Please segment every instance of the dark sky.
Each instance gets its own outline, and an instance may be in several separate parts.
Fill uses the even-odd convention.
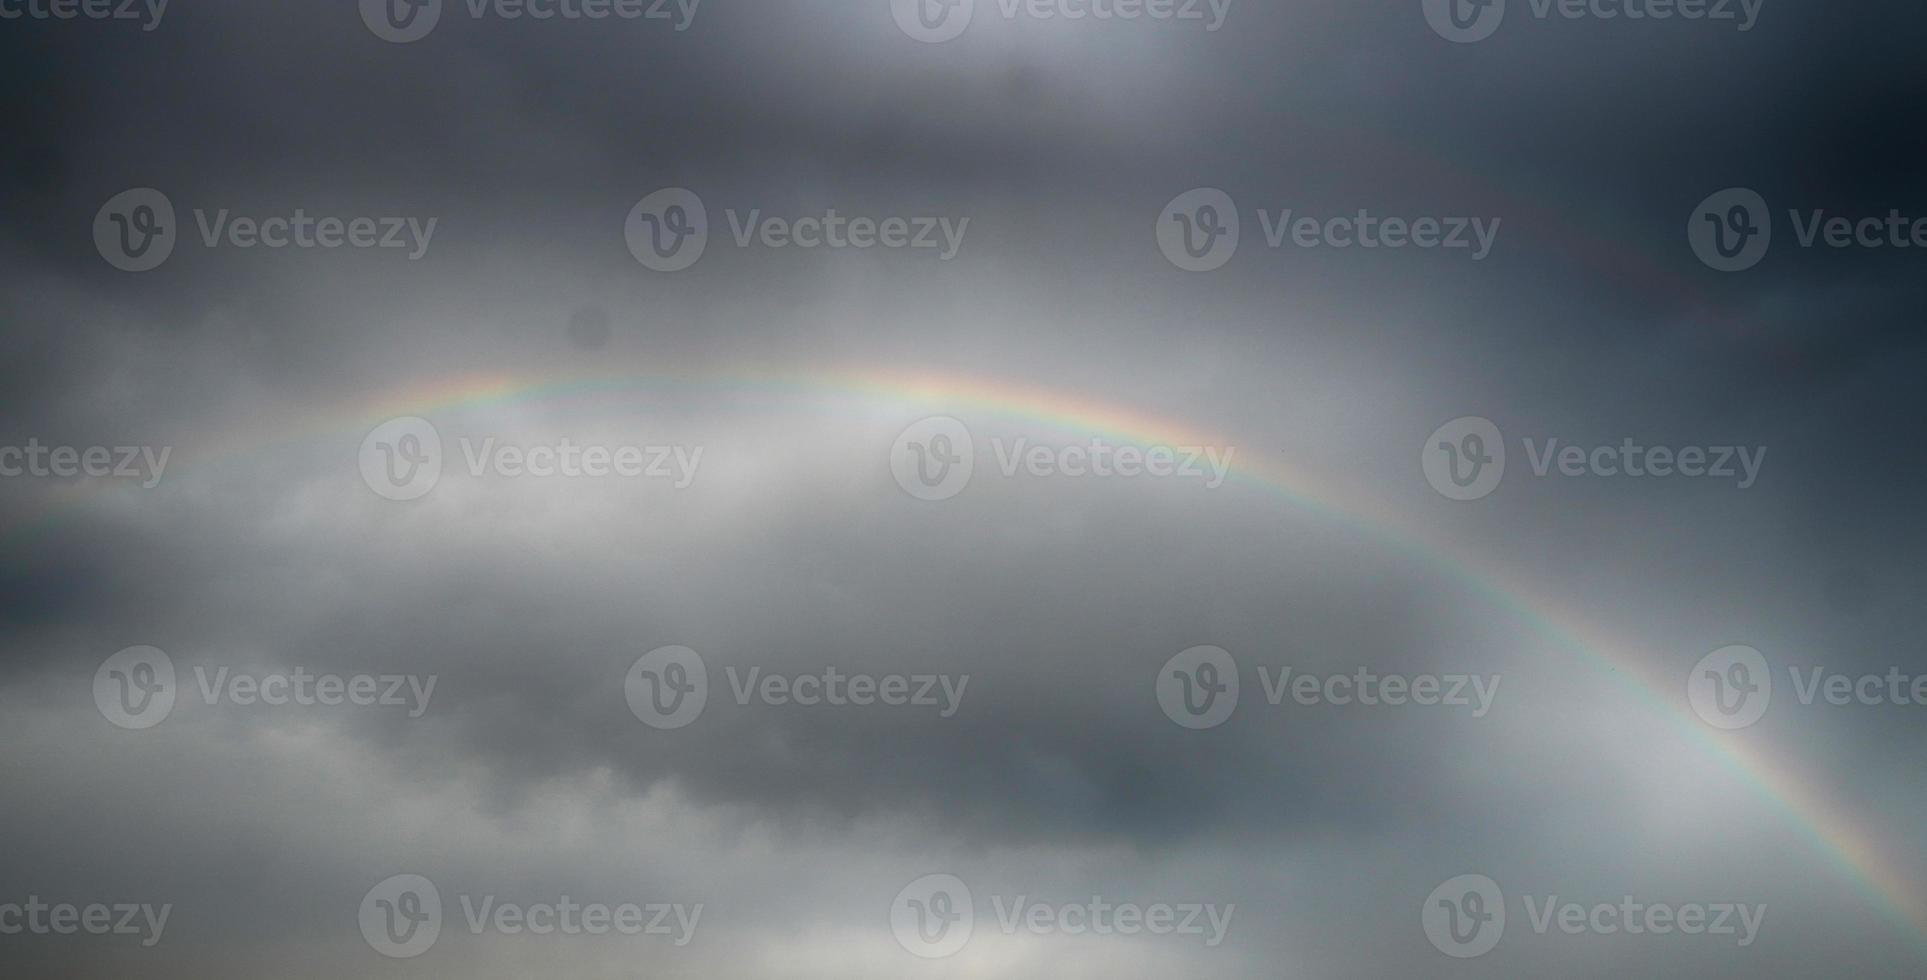
[[[37,17],[53,0],[0,0],[6,134],[0,149],[0,973],[156,977],[1919,977],[1927,959],[1926,710],[1908,686],[1923,671],[1921,386],[1926,247],[1919,6],[1708,2],[1734,19],[1600,17],[1658,1],[1448,8],[1418,1],[893,4],[890,0],[647,0],[638,18],[516,18],[472,0],[423,7],[298,3],[176,0],[131,20]],[[468,927],[461,901],[532,905],[702,904],[689,936],[535,936]],[[1005,929],[1011,903],[1090,904],[1233,909],[1220,937]],[[1545,904],[1621,904],[1765,908],[1754,935],[1536,929]],[[431,879],[443,904],[440,938],[417,957],[387,957],[356,922],[395,874]],[[6,930],[27,901],[172,906],[161,940]],[[1463,684],[1468,704],[1361,704],[1265,695],[1281,672]],[[976,923],[960,950],[929,959],[898,929],[931,873],[966,882]],[[215,678],[396,677],[391,703],[273,704],[201,687]],[[1438,891],[1470,873],[1492,879],[1507,920],[1480,956],[1437,939]],[[930,689],[910,704],[786,704],[755,684],[836,673]],[[112,708],[160,660],[174,668],[173,707],[134,725]],[[129,447],[128,475],[35,475],[57,450]],[[1207,659],[1238,679],[1236,710],[1182,721]],[[694,718],[652,725],[674,661],[706,695]],[[516,459],[615,463],[627,446],[639,472],[542,476]],[[1089,462],[1162,452],[1177,473],[1098,476]],[[1768,676],[1752,719],[1707,707]],[[1643,477],[1655,458],[1713,472]]]

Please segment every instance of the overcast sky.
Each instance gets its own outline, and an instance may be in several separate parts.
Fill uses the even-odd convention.
[[[7,976],[290,977],[1920,977],[1927,957],[1927,699],[1919,420],[1927,203],[1918,174],[1926,15],[1906,4],[1433,2],[657,0],[474,2],[158,2],[0,1],[0,74],[9,84],[0,175],[0,961]],[[629,905],[642,926],[598,936],[516,928]]]

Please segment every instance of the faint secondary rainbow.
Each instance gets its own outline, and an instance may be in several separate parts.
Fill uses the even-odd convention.
[[[1683,680],[1657,659],[1624,648],[1557,601],[1534,593],[1528,581],[1450,546],[1351,487],[1342,487],[1282,459],[1265,459],[1233,439],[1205,432],[1183,422],[1072,394],[984,378],[890,369],[738,369],[645,375],[621,370],[469,375],[427,381],[383,396],[305,414],[292,423],[260,421],[195,451],[177,452],[174,468],[198,466],[325,437],[359,436],[386,419],[411,415],[429,417],[495,405],[598,396],[629,391],[685,389],[857,397],[900,406],[910,402],[929,412],[958,415],[982,412],[1145,447],[1160,445],[1240,446],[1230,471],[1234,480],[1263,487],[1300,507],[1332,518],[1460,583],[1583,659],[1672,721],[1724,767],[1747,780],[1866,892],[1885,914],[1906,926],[1917,949],[1927,953],[1927,902],[1914,884],[1883,858],[1874,840],[1797,773],[1742,737],[1713,730],[1694,719],[1680,697]],[[9,540],[42,527],[85,499],[74,490],[26,521],[17,521],[0,536]]]

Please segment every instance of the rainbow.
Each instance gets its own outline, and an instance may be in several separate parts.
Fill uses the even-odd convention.
[[[1927,899],[1876,846],[1875,838],[1795,772],[1743,737],[1714,730],[1695,719],[1681,697],[1681,676],[1662,659],[1626,648],[1516,574],[1444,544],[1422,528],[1365,502],[1368,498],[1281,459],[1263,459],[1236,441],[1121,406],[1063,392],[995,380],[911,370],[790,367],[640,375],[618,369],[468,375],[439,379],[285,420],[258,422],[194,450],[177,452],[172,469],[213,464],[222,459],[349,433],[358,436],[389,418],[451,413],[499,404],[693,387],[708,392],[737,390],[805,396],[834,395],[953,414],[978,412],[1145,447],[1157,445],[1239,445],[1231,479],[1266,489],[1296,506],[1329,517],[1459,583],[1582,660],[1672,720],[1681,733],[1733,774],[1740,776],[1849,877],[1881,912],[1908,930],[1914,947],[1927,956]],[[60,512],[74,510],[93,490],[63,489],[37,512],[0,530],[0,540],[12,540],[53,527]]]

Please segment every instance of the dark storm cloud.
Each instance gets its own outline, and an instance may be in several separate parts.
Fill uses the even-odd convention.
[[[1861,672],[1919,664],[1918,274],[1910,252],[1799,248],[1785,210],[1927,214],[1914,169],[1917,15],[1766,4],[1755,28],[1531,20],[1521,0],[1489,41],[1445,44],[1417,4],[1234,4],[1225,27],[1004,20],[989,0],[957,41],[911,42],[882,2],[702,3],[690,25],[473,20],[453,1],[429,38],[384,44],[347,4],[174,3],[158,30],[9,20],[0,29],[0,76],[11,82],[0,185],[0,442],[170,446],[177,455],[159,488],[1,481],[0,670],[3,878],[59,898],[178,902],[158,958],[111,946],[0,945],[29,974],[346,975],[385,964],[354,931],[356,903],[388,874],[427,873],[449,894],[707,901],[704,932],[688,950],[451,935],[407,975],[901,975],[915,963],[887,934],[890,896],[920,874],[948,869],[987,894],[1238,903],[1226,948],[985,940],[954,967],[987,975],[1275,975],[1811,975],[1851,961],[1863,976],[1913,976],[1906,926],[1880,914],[1873,892],[1704,738],[1682,695],[1688,667],[1723,643],[1753,643],[1774,663]],[[967,375],[1170,421],[1240,450],[1227,485],[998,477],[989,438],[1087,439],[1020,406],[744,381],[767,372]],[[1900,706],[1830,709],[1782,701],[1740,741],[1848,816],[1898,878],[1919,885],[1919,717]],[[459,469],[458,437],[703,446],[695,486],[450,476],[422,502],[380,500],[356,473],[358,443],[386,415],[427,413]],[[1768,902],[1769,926],[1748,949],[1532,933],[1516,896]],[[1758,485],[1532,477],[1520,440],[1767,447]],[[1265,703],[1258,668],[1503,675],[1492,713]],[[1491,255],[1266,247],[1256,210],[1317,215],[1465,215],[1502,219]],[[971,218],[957,257],[738,246],[726,215],[824,213]],[[437,677],[423,714],[199,703],[195,668],[256,674],[295,669]],[[806,674],[825,669],[970,677],[957,714],[735,703],[727,669]],[[287,213],[436,218],[424,253],[204,247],[194,212]],[[1514,900],[1502,959],[1450,961],[1413,921],[1432,886],[1471,869],[1492,875]],[[1470,413],[1494,420],[1514,457],[1492,497],[1464,506],[1432,492],[1413,457],[1435,425]],[[886,454],[906,424],[953,413],[979,438],[976,482],[954,501],[914,501],[893,483]],[[151,732],[117,730],[89,702],[94,672],[113,651],[148,643],[169,652],[184,702]],[[1161,255],[1152,228],[1167,200],[1195,186],[1227,191],[1245,221],[1240,252],[1216,273],[1186,274]],[[1714,273],[1684,235],[1694,205],[1726,186],[1754,187],[1776,212],[1773,252],[1748,273]],[[687,186],[709,207],[709,251],[687,272],[651,273],[624,247],[623,216],[647,192]],[[169,195],[183,235],[164,266],[127,275],[94,251],[92,219],[108,197],[144,185]],[[1228,724],[1192,732],[1164,717],[1154,685],[1168,657],[1202,643],[1231,651],[1244,691]],[[654,730],[624,702],[623,673],[649,649],[695,648],[710,670],[709,705],[688,728]],[[451,404],[460,380],[591,375],[645,375],[651,382]],[[1323,503],[1265,487],[1270,467],[1309,476]],[[1637,663],[1668,682],[1652,694],[1627,685]]]

